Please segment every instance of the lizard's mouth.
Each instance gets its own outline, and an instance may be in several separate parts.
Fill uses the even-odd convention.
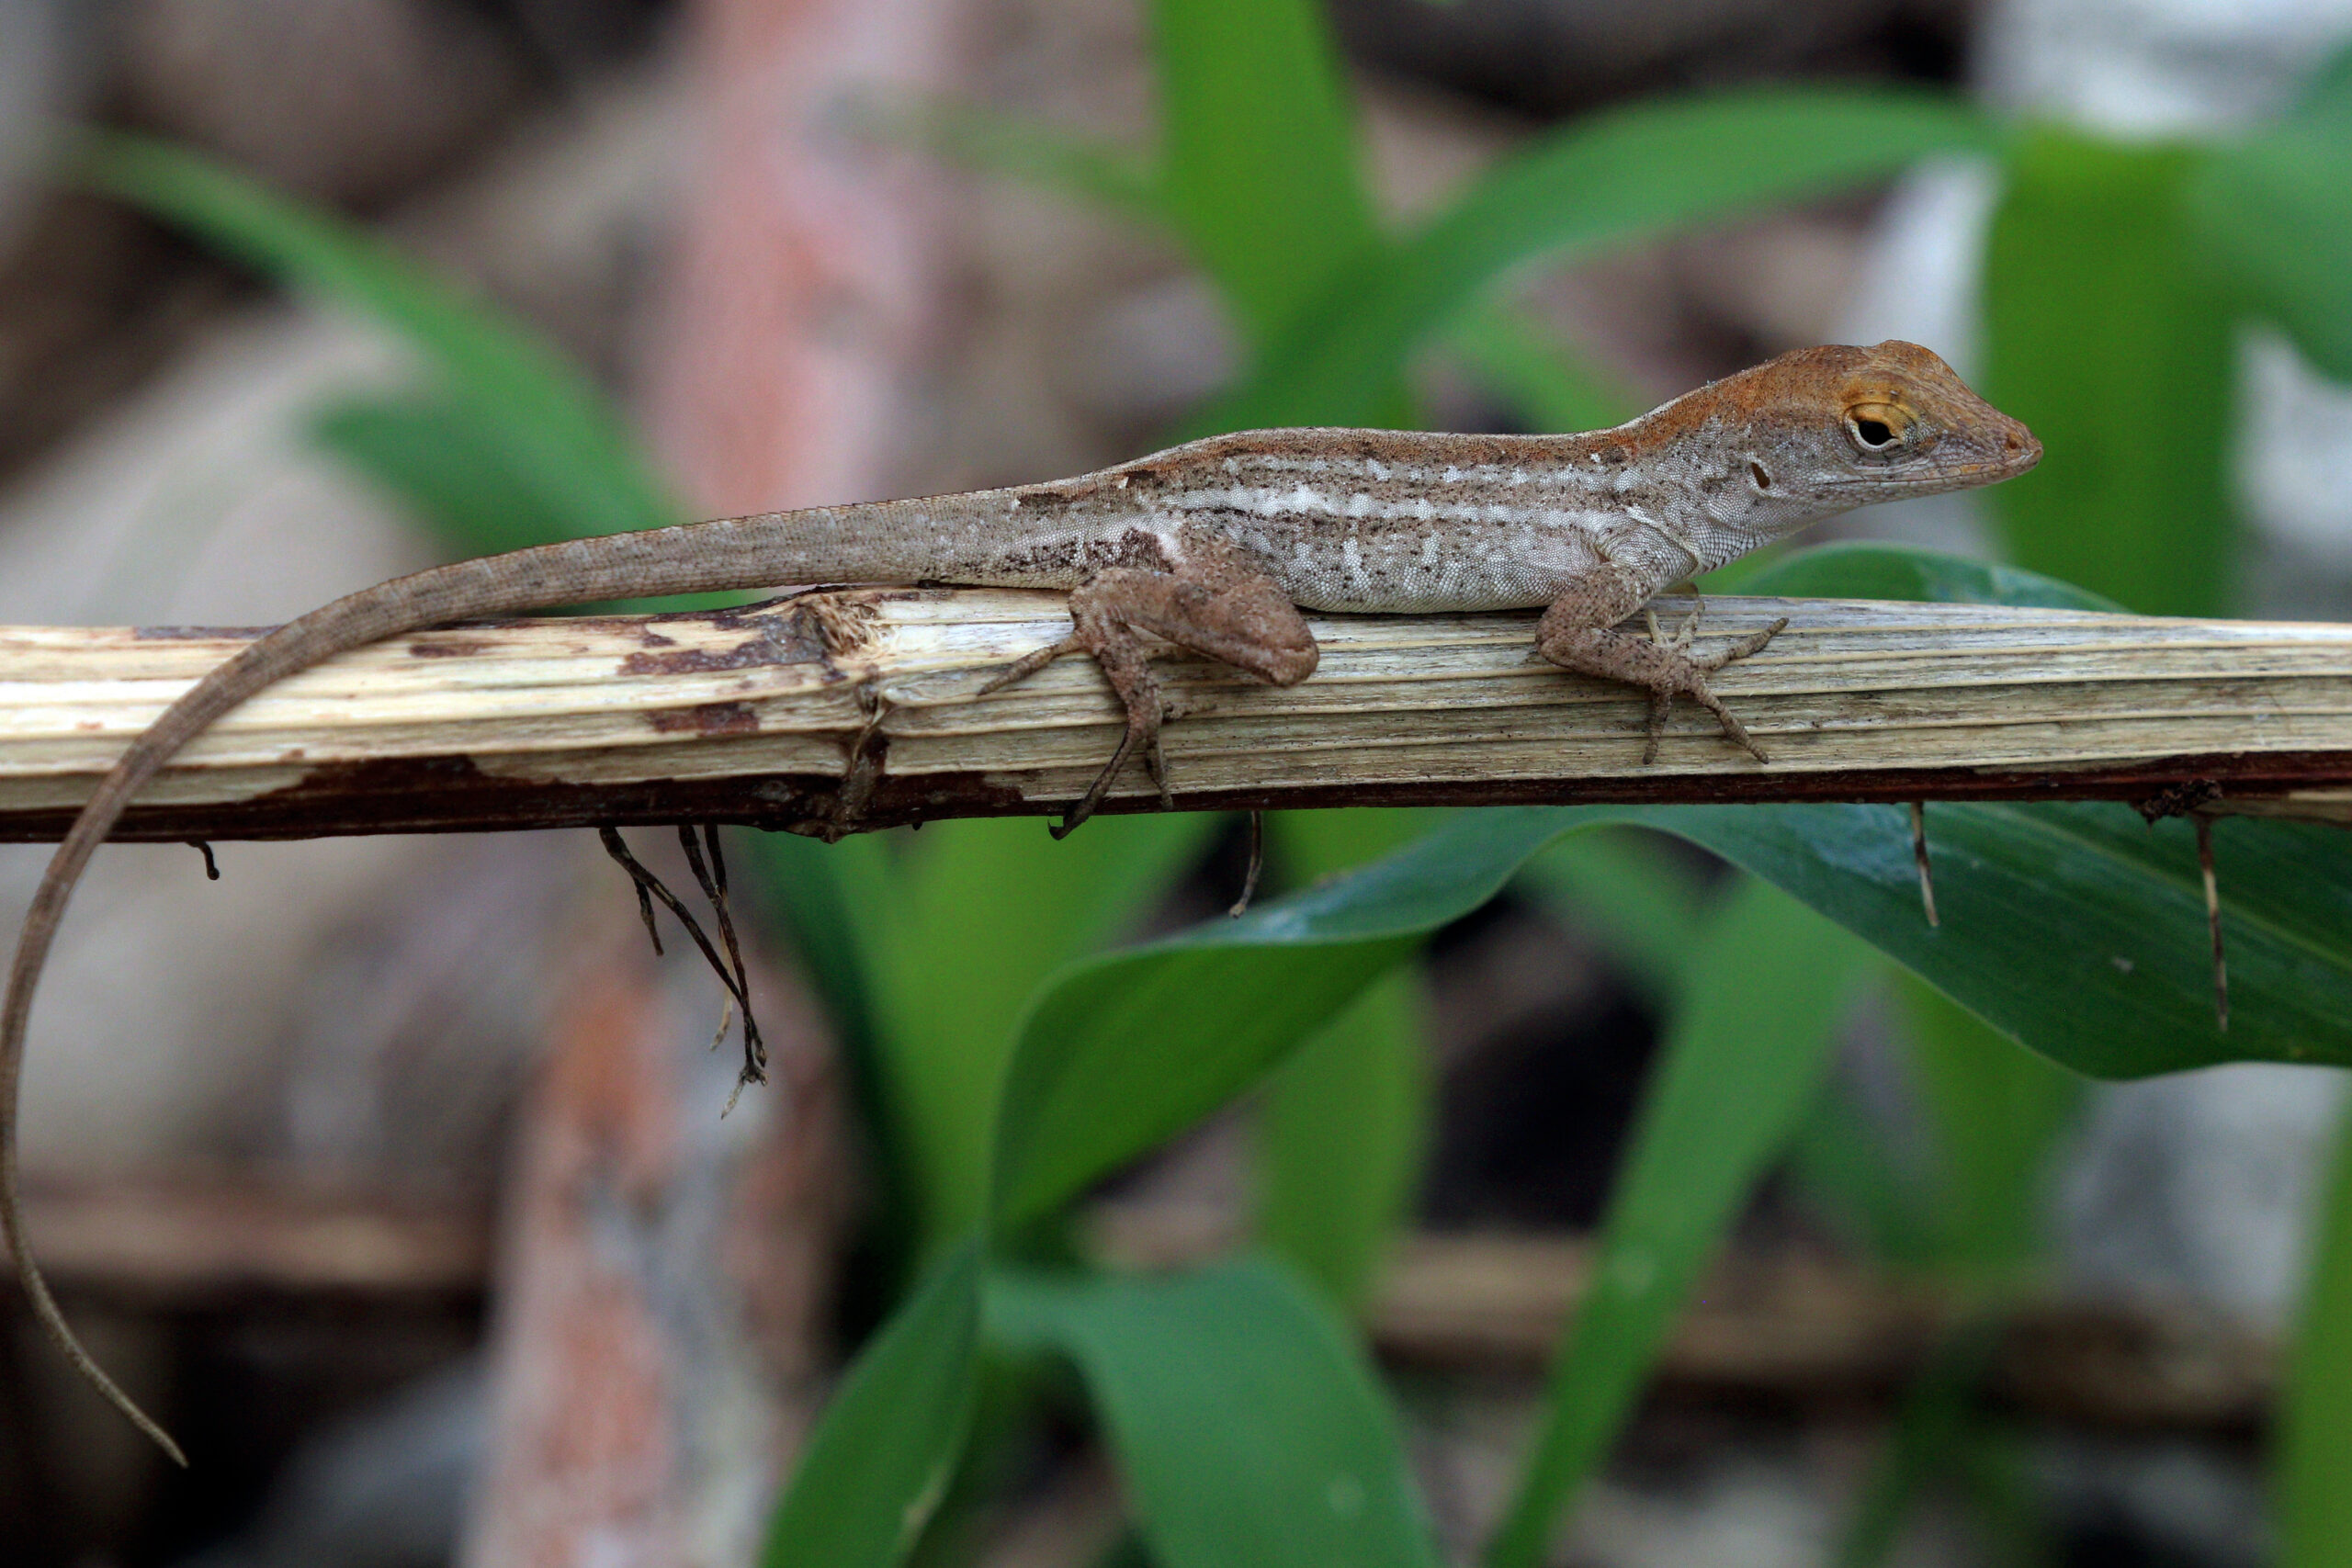
[[[2001,451],[1940,459],[1926,457],[1908,465],[1844,477],[1833,482],[1843,488],[1913,488],[1928,491],[1952,490],[1994,482],[2021,475],[2037,466],[2044,454],[2041,444],[2020,426],[2015,434],[2005,439]]]

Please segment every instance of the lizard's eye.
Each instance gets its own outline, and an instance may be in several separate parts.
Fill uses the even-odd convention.
[[[1892,404],[1866,403],[1849,408],[1847,412],[1847,427],[1856,445],[1868,453],[1883,453],[1902,444],[1912,422],[1906,412]]]

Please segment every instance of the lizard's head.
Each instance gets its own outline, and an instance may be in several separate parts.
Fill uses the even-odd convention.
[[[1829,345],[1798,350],[1712,385],[1658,412],[1728,447],[1759,524],[1787,526],[1871,503],[1972,488],[2022,474],[2041,460],[2041,446],[2026,426],[1981,400],[1934,352],[1912,344],[1891,340],[1872,346]]]

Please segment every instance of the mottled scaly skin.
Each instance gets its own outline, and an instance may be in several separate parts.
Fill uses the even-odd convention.
[[[2041,449],[2024,427],[1984,404],[1931,352],[1905,344],[1805,349],[1701,389],[1616,429],[1578,435],[1504,436],[1286,429],[1214,437],[1071,480],[928,499],[765,514],[542,547],[435,569],[362,591],[272,631],[216,669],[164,714],[103,779],[59,848],[28,913],[0,1010],[0,1224],[36,1314],[76,1368],[176,1459],[178,1449],[88,1358],[65,1325],[26,1246],[15,1126],[24,1046],[34,989],[74,882],[140,787],[211,722],[277,680],[370,641],[444,623],[616,598],[813,583],[944,583],[1070,590],[1072,637],[1011,667],[1001,685],[1066,652],[1093,655],[1127,712],[1120,748],[1061,830],[1091,813],[1129,755],[1139,749],[1157,773],[1161,706],[1144,635],[1159,636],[1283,685],[1309,677],[1317,651],[1299,610],[1408,613],[1545,606],[1536,648],[1565,669],[1631,682],[1650,694],[1652,747],[1671,700],[1685,695],[1713,711],[1731,740],[1764,754],[1707,687],[1706,674],[1762,644],[1769,631],[1705,658],[1613,627],[1660,589],[1830,515],[1873,502],[1985,484],[2031,468]]]

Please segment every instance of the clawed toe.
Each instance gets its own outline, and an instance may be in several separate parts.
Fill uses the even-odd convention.
[[[1068,836],[1096,812],[1131,755],[1141,745],[1146,770],[1157,787],[1163,810],[1174,808],[1161,743],[1160,724],[1146,710],[1130,709],[1128,722],[1114,752],[1080,800],[1069,808],[1060,823],[1048,825],[1051,835],[1057,841]]]
[[[1698,698],[1717,719],[1726,739],[1742,748],[1759,762],[1770,762],[1770,757],[1745,728],[1719,701],[1713,699],[1711,693]]]
[[[1651,694],[1645,727],[1645,744],[1642,761],[1645,767],[1656,763],[1667,722],[1670,716],[1672,695],[1670,691],[1660,689]]]
[[[978,695],[988,695],[1006,688],[1037,672],[1066,654],[1091,650],[1080,637],[1073,636],[1059,642],[1036,649],[1014,661],[984,682],[978,689]]]
[[[1716,671],[1736,661],[1759,651],[1790,624],[1787,617],[1781,617],[1765,629],[1743,638],[1719,652],[1701,658],[1693,658],[1692,662],[1706,672]]]
[[[1674,698],[1687,695],[1715,716],[1725,739],[1761,762],[1770,761],[1769,754],[1713,694],[1704,677],[1759,650],[1789,624],[1786,616],[1716,652],[1700,657],[1684,651],[1702,612],[1695,608],[1670,642],[1657,642],[1655,620],[1651,625],[1654,645],[1673,656],[1680,668],[1655,674],[1656,685],[1645,677],[1640,682],[1650,689],[1650,701],[1645,727],[1644,766],[1656,763]]]
[[[1688,683],[1679,687],[1662,687],[1652,690],[1645,728],[1643,763],[1646,767],[1656,762],[1674,698],[1679,694],[1690,697],[1717,719],[1724,739],[1747,751],[1759,762],[1769,762],[1769,755],[1695,672]]]

